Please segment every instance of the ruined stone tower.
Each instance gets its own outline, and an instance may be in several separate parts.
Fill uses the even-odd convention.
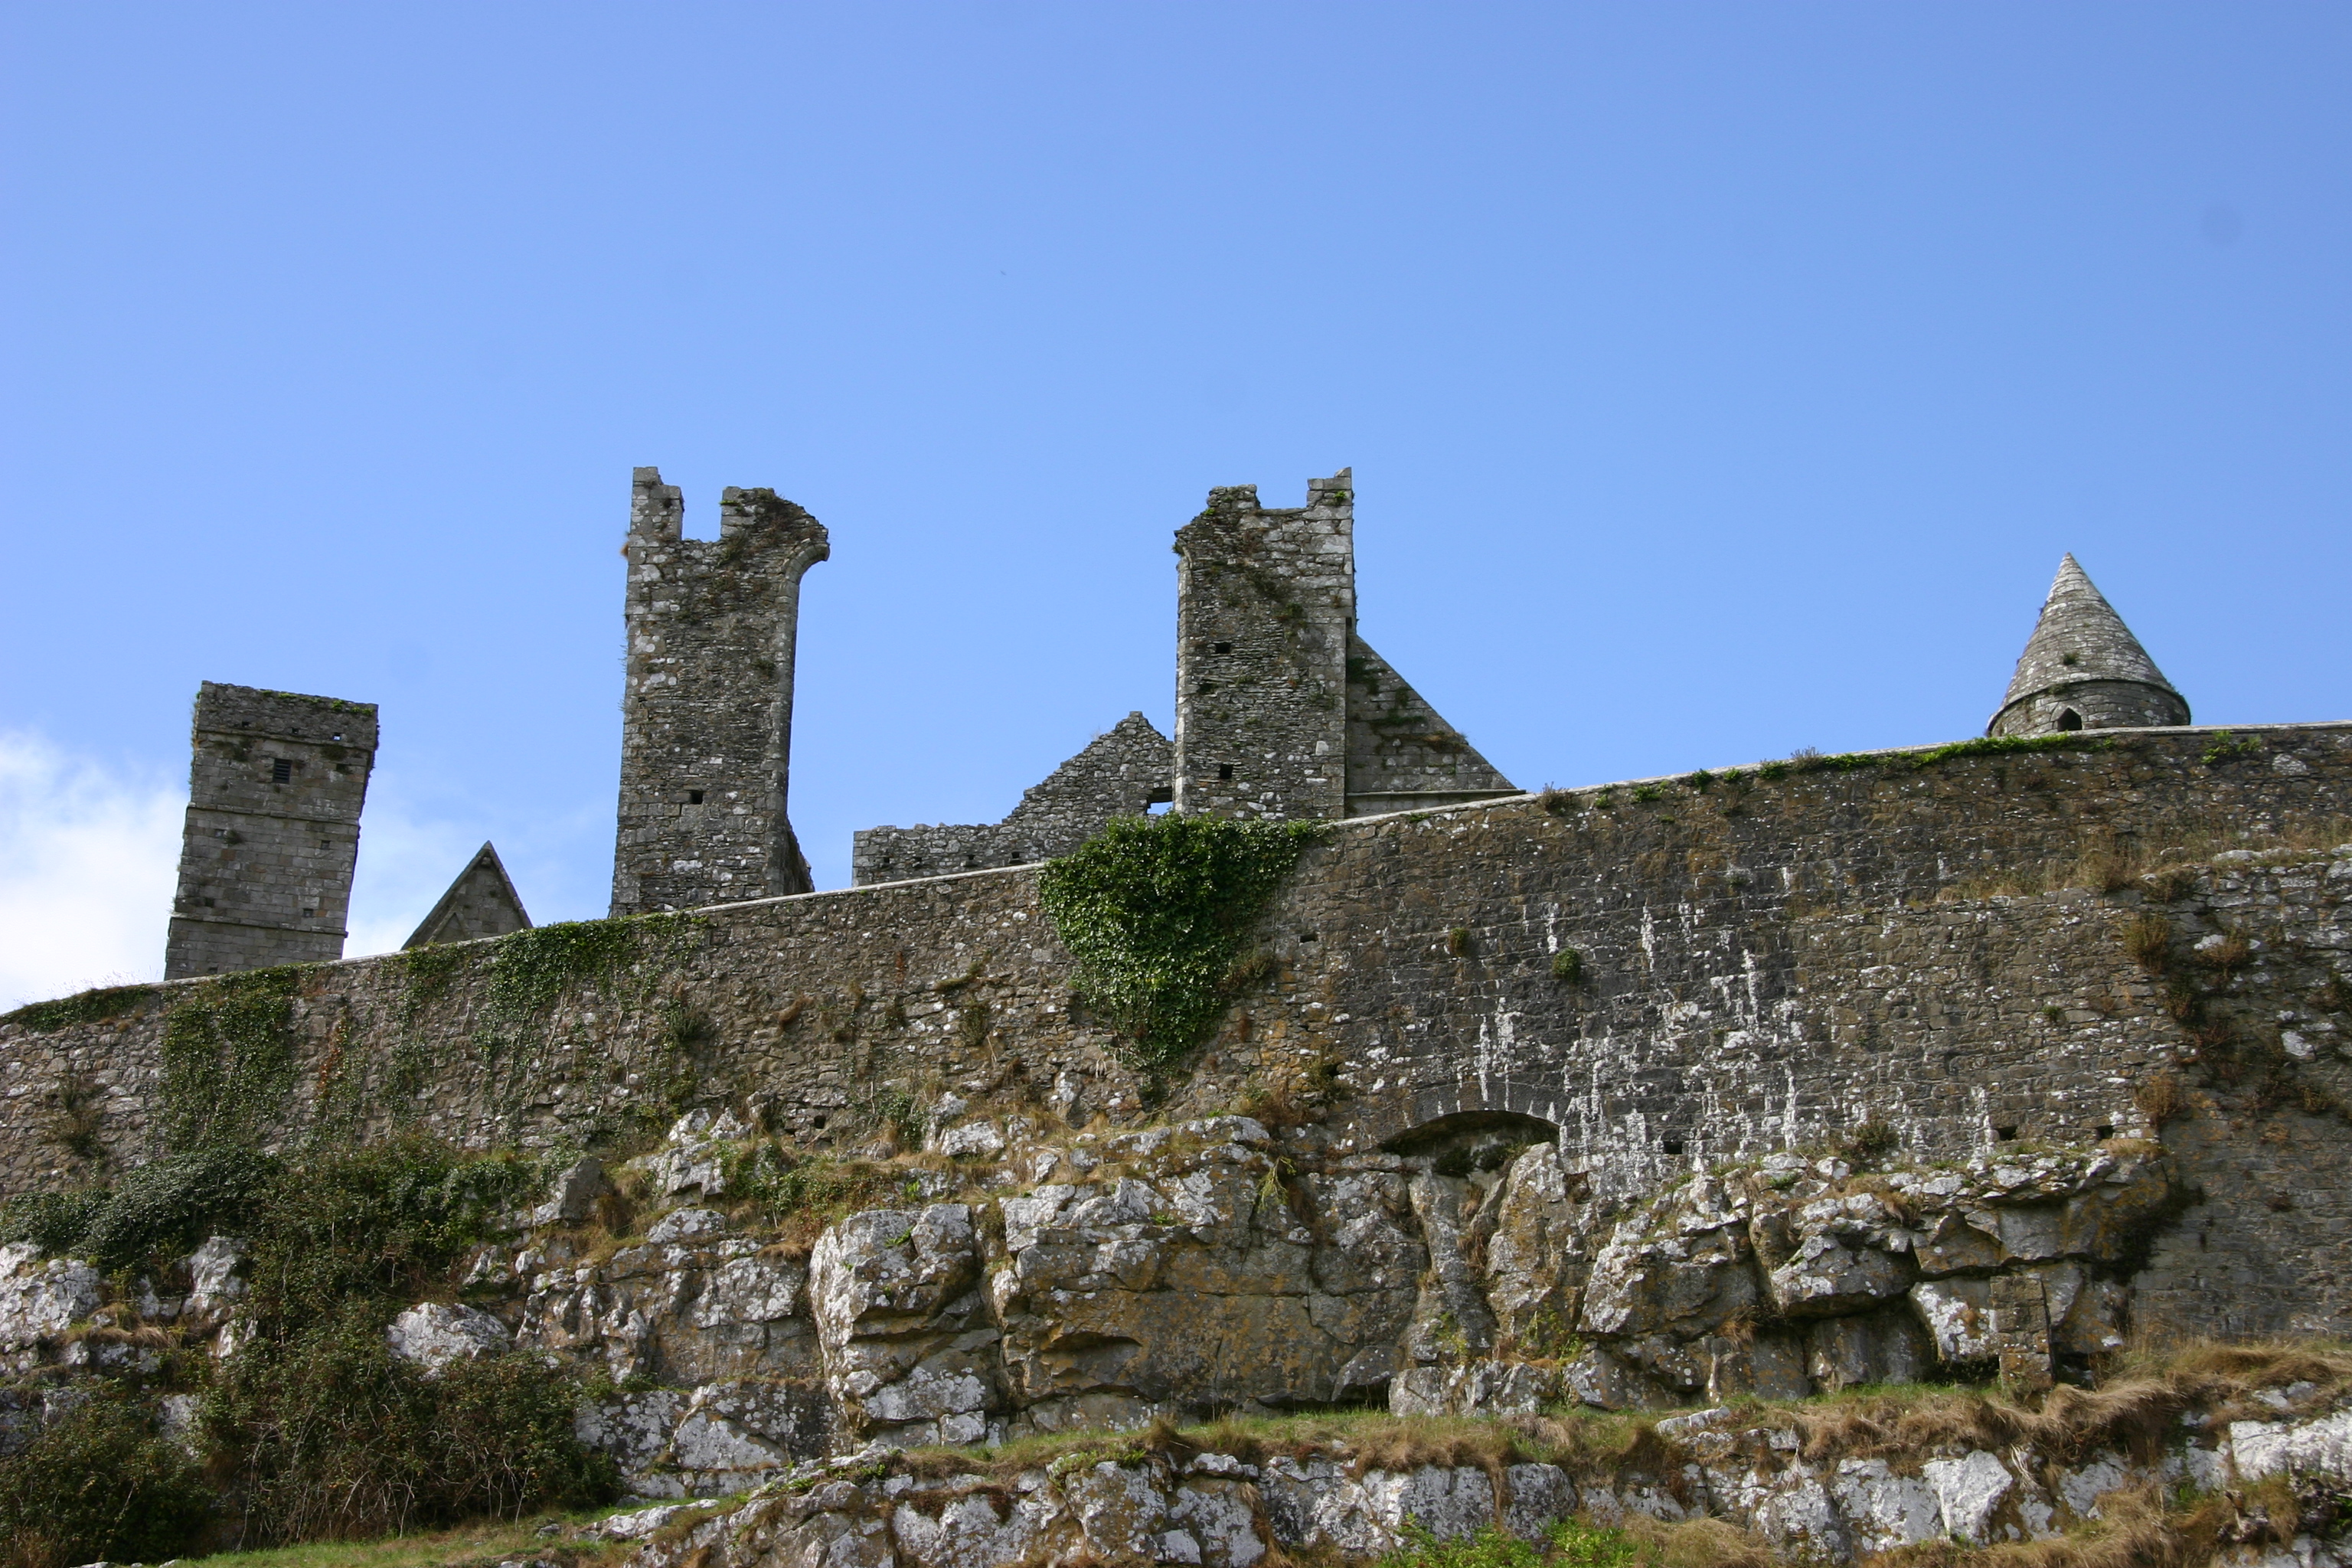
[[[2003,705],[1986,726],[1989,736],[2031,736],[2085,729],[2186,725],[2191,721],[2189,704],[2163,676],[2134,636],[2070,553],[2063,558],[2035,628],[2018,664]]]
[[[684,539],[682,494],[650,467],[634,473],[625,615],[627,639],[622,761],[611,914],[617,916],[810,890],[809,872],[788,820],[787,801],[797,607],[803,574],[829,553],[827,531],[808,512],[768,489],[727,488],[720,499],[721,535],[716,542]]]
[[[1355,616],[1351,470],[1311,481],[1303,509],[1262,509],[1255,485],[1213,489],[1205,510],[1178,531],[1179,589],[1174,804],[1179,812],[1271,818],[1337,818],[1346,815],[1346,659]]]
[[[191,792],[164,965],[166,980],[341,958],[362,806],[377,741],[377,711],[373,704],[204,682],[194,708]]]
[[[1206,509],[1176,532],[1180,563],[1174,795],[1177,811],[1264,818],[1336,818],[1419,807],[1433,808],[1519,793],[1357,635],[1350,469],[1311,481],[1303,509],[1263,509],[1253,485],[1213,489]]]

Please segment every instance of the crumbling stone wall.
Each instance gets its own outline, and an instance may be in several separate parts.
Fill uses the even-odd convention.
[[[616,916],[809,890],[809,871],[789,825],[787,803],[797,609],[802,576],[830,553],[827,532],[807,511],[765,489],[725,489],[720,499],[721,537],[716,542],[684,539],[682,492],[662,483],[656,468],[635,469],[627,542],[627,656],[612,913]]]
[[[1237,1001],[1160,1110],[1186,1116],[1262,1101],[1304,1107],[1334,1158],[1505,1117],[1553,1128],[1566,1172],[1604,1201],[1631,1202],[1694,1166],[1830,1144],[1875,1127],[1911,1162],[2159,1134],[2180,1160],[2182,1190],[2202,1192],[2153,1251],[2149,1312],[2179,1323],[2352,1324],[2352,1269],[2337,1267],[2352,1149],[2332,1103],[2352,1099],[2342,1048],[2352,858],[2318,852],[2213,863],[2214,849],[2264,836],[2315,845],[2352,839],[2352,725],[2108,733],[2068,749],[1852,759],[1342,823],[1307,856],[1261,922],[1265,979]],[[1072,1003],[1070,962],[1037,911],[1033,872],[1016,868],[758,902],[634,922],[572,971],[520,960],[602,928],[557,927],[405,958],[355,961],[310,971],[292,1010],[287,1096],[272,1125],[362,1137],[411,1125],[473,1144],[614,1142],[694,1105],[730,1106],[812,1148],[853,1148],[899,1104],[955,1097],[1074,1121],[1140,1115],[1149,1087],[1117,1061],[1109,1031]],[[9,1192],[87,1179],[54,1127],[59,1085],[87,1083],[97,1140],[118,1166],[156,1150],[166,1011],[201,990],[165,986],[109,1019],[18,1015],[0,1026],[0,1181]],[[2225,1037],[2276,1064],[2199,1088]]]
[[[191,791],[164,966],[170,979],[341,958],[362,806],[377,741],[377,711],[373,705],[205,681],[194,712]]]
[[[999,824],[881,827],[858,831],[853,838],[853,884],[860,886],[943,873],[1031,864],[1071,852],[1116,816],[1144,815],[1151,805],[1171,800],[1170,742],[1136,710],[1024,794],[1022,803]]]

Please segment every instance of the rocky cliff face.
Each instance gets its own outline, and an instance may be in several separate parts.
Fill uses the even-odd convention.
[[[2129,1323],[2128,1265],[2180,1197],[2162,1146],[2123,1142],[2081,1151],[2014,1152],[1949,1168],[1866,1171],[1836,1155],[1785,1155],[1695,1175],[1638,1205],[1604,1204],[1547,1143],[1509,1126],[1468,1126],[1412,1152],[1335,1153],[1323,1129],[1225,1116],[1139,1131],[1058,1135],[963,1109],[930,1142],[967,1145],[983,1126],[995,1157],[904,1156],[864,1166],[865,1187],[897,1198],[821,1225],[748,1201],[776,1146],[730,1117],[692,1113],[656,1149],[607,1175],[591,1160],[562,1172],[541,1205],[468,1260],[447,1301],[418,1302],[388,1328],[396,1352],[428,1364],[516,1350],[572,1367],[585,1390],[579,1435],[614,1456],[640,1496],[721,1495],[845,1449],[1003,1442],[1045,1434],[1136,1429],[1152,1421],[1373,1404],[1403,1415],[1530,1415],[1565,1401],[1607,1409],[1658,1409],[1747,1394],[1788,1399],[1865,1383],[1998,1373],[2031,1388],[2121,1347]],[[159,1331],[235,1353],[237,1246],[226,1237],[119,1300],[91,1267],[17,1246],[0,1253],[0,1341],[27,1374],[129,1364]],[[614,1182],[639,1205],[636,1235],[615,1238],[592,1218]]]

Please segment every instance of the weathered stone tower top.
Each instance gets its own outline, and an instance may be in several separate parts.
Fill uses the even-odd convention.
[[[830,553],[826,530],[804,510],[768,489],[727,488],[720,497],[721,534],[717,542],[684,539],[682,494],[650,467],[635,469],[628,539],[627,641],[621,780],[611,913],[616,916],[810,890],[809,872],[788,820],[787,801],[797,609],[802,574]]]
[[[1988,735],[2027,736],[2084,729],[2185,725],[2190,721],[2189,705],[2165,678],[2134,636],[2070,553],[2063,558],[2037,625],[2018,664],[2004,703],[1987,726]]]
[[[1332,819],[1413,807],[1433,807],[1518,793],[1357,634],[1351,470],[1329,478],[1311,479],[1303,509],[1264,509],[1253,485],[1213,489],[1206,509],[1178,531],[1179,584],[1175,808],[1230,816]]]
[[[191,793],[164,966],[167,980],[338,958],[342,952],[362,810],[378,737],[377,709],[373,705],[205,681],[194,707]]]
[[[1179,812],[1267,818],[1338,818],[1345,816],[1348,644],[1355,621],[1351,469],[1309,480],[1307,505],[1298,509],[1263,509],[1254,485],[1212,489],[1206,508],[1176,532],[1179,580],[1174,805]]]

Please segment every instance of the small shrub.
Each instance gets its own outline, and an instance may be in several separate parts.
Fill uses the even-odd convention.
[[[1866,1120],[1851,1129],[1842,1142],[1840,1151],[1843,1158],[1858,1167],[1867,1168],[1884,1160],[1900,1147],[1899,1136],[1890,1124],[1874,1120]]]
[[[207,1403],[206,1423],[234,1457],[235,1483],[244,1505],[247,1540],[257,1543],[401,1532],[488,1515],[512,1520],[535,1509],[606,1501],[617,1489],[611,1459],[584,1449],[572,1432],[574,1390],[528,1354],[453,1363],[435,1377],[389,1352],[379,1313],[352,1306],[284,1339],[262,1339],[231,1359]]]
[[[1447,931],[1444,945],[1449,955],[1459,958],[1466,956],[1472,952],[1472,933],[1467,927],[1454,927]]]
[[[0,1239],[34,1242],[46,1253],[77,1252],[113,1273],[152,1259],[185,1254],[210,1234],[238,1229],[257,1190],[276,1173],[275,1159],[234,1146],[205,1149],[152,1162],[126,1174],[115,1186],[67,1194],[35,1193],[11,1199],[0,1215]]]
[[[1657,785],[1645,784],[1638,786],[1633,791],[1633,798],[1638,802],[1654,802],[1663,798],[1663,792]]]
[[[2134,1089],[2134,1102],[2153,1126],[2159,1128],[2180,1114],[2185,1106],[2182,1086],[2178,1076],[2168,1069],[2161,1069],[2140,1079]]]
[[[156,1562],[189,1551],[212,1510],[212,1495],[198,1467],[145,1415],[119,1394],[102,1394],[90,1397],[40,1432],[23,1451],[0,1459],[0,1563],[10,1568],[52,1568],[100,1560]]]
[[[1561,790],[1548,784],[1537,797],[1542,810],[1550,815],[1563,816],[1572,815],[1576,809],[1576,797],[1573,792]]]
[[[2127,924],[2123,934],[2125,951],[2145,969],[2157,973],[2168,966],[2171,929],[2169,921],[2160,914],[2149,913],[2139,916]]]
[[[78,1158],[93,1161],[102,1155],[102,1087],[85,1075],[68,1073],[53,1088],[47,1130],[51,1142]]]
[[[1571,986],[1581,986],[1589,981],[1586,964],[1580,951],[1572,948],[1562,948],[1552,957],[1550,968],[1554,979]]]
[[[919,1149],[927,1126],[927,1119],[921,1107],[913,1096],[902,1089],[894,1089],[877,1093],[872,1103],[872,1115],[875,1125],[900,1150]]]
[[[2201,753],[2201,759],[2208,766],[2217,766],[2232,759],[2258,754],[2264,750],[2262,742],[2254,737],[2236,738],[2228,729],[2215,732],[2212,744]]]

